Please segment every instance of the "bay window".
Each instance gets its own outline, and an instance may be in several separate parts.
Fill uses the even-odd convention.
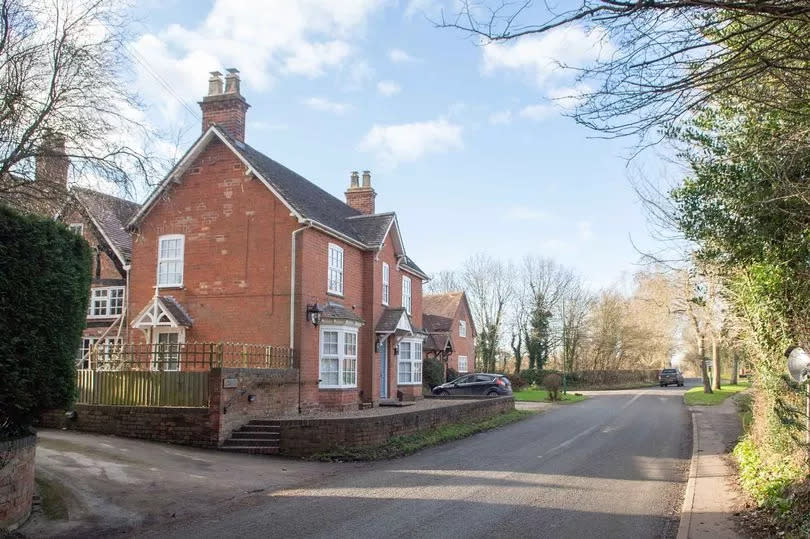
[[[357,329],[339,326],[321,326],[320,335],[320,377],[319,388],[352,388],[357,387],[357,342],[358,336]]]
[[[422,344],[421,340],[403,340],[399,342],[398,365],[398,384],[403,385],[417,385],[422,383]]]

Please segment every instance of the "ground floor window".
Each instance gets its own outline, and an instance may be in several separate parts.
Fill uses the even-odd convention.
[[[466,356],[458,356],[458,372],[461,373],[468,372],[468,357]]]
[[[120,347],[122,343],[122,339],[117,337],[97,338],[99,337],[84,337],[77,353],[77,368],[82,369],[97,368],[112,365],[116,352],[120,352]]]
[[[403,385],[410,384],[422,384],[422,342],[417,340],[403,340],[399,343],[398,364],[398,383]]]
[[[320,335],[320,379],[319,388],[352,388],[357,387],[357,332],[355,328],[336,326],[321,326]]]
[[[159,371],[177,371],[181,370],[181,346],[183,340],[179,331],[158,330],[154,337],[154,348],[152,362],[152,370]]]

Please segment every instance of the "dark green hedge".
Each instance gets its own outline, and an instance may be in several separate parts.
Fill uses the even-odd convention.
[[[29,215],[23,215],[0,205],[0,439],[14,437],[26,431],[41,411],[70,405],[74,396],[75,356],[86,320],[91,274],[91,253],[88,244],[62,224],[50,219]]]

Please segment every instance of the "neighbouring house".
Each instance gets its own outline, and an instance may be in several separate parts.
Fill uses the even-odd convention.
[[[103,360],[114,347],[123,343],[128,333],[127,318],[127,295],[132,239],[124,227],[140,207],[137,203],[92,190],[73,186],[70,190],[71,197],[67,205],[58,218],[88,242],[93,250],[92,279],[86,326],[77,356],[77,363],[80,368],[87,368],[91,357],[90,352],[94,348],[99,353],[95,356]]]
[[[344,202],[245,143],[246,115],[249,105],[241,94],[238,71],[230,68],[224,79],[217,71],[210,76],[208,94],[202,100],[202,133],[126,225],[132,236],[129,290],[129,341],[180,347],[187,343],[242,342],[293,348],[299,368],[300,408],[351,409],[389,399],[414,399],[422,397],[423,319],[422,286],[427,276],[406,254],[396,213],[375,213],[375,193],[369,172],[351,172]]]
[[[423,321],[424,327],[428,334],[424,347],[426,357],[434,357],[442,361],[445,365],[445,369],[451,368],[460,373],[475,372],[475,341],[476,331],[466,295],[463,291],[424,295],[423,300]]]

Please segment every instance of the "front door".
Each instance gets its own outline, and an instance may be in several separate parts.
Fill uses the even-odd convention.
[[[387,338],[380,343],[380,398],[385,399],[389,398],[388,391],[388,343]]]

